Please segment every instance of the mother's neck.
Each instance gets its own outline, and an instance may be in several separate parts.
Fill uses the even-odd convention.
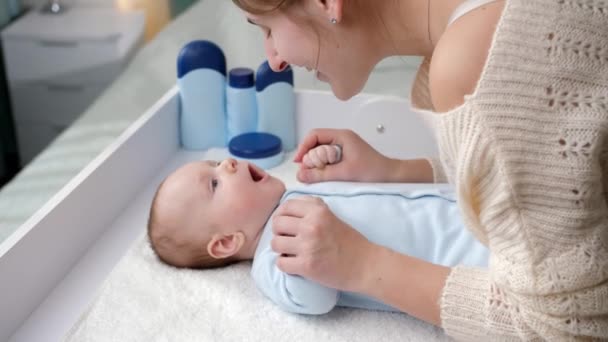
[[[428,57],[432,55],[435,45],[446,29],[450,17],[456,7],[466,0],[397,0],[393,1],[373,1],[381,20],[376,27],[376,36],[383,40],[383,51],[386,57],[395,55],[423,56]]]

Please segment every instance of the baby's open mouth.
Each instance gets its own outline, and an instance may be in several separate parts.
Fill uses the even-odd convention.
[[[250,163],[249,162],[248,167],[251,177],[254,182],[258,182],[264,179],[264,178],[266,174],[261,170],[254,166],[254,165]]]

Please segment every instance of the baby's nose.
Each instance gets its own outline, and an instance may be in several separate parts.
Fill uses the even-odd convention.
[[[226,158],[222,163],[222,167],[227,171],[233,173],[236,171],[237,166],[237,162],[235,159],[231,158]]]

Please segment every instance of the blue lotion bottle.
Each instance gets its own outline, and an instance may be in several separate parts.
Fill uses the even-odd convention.
[[[230,70],[228,78],[228,86],[226,89],[226,101],[227,127],[228,141],[238,135],[249,132],[255,132],[257,128],[257,110],[256,91],[254,83],[254,70],[247,68],[235,68]]]
[[[293,87],[293,72],[291,67],[287,67],[283,72],[274,72],[266,61],[258,68],[256,76],[256,93],[258,113],[258,121],[257,132],[267,132],[278,136],[282,142],[284,151],[290,151],[296,148],[295,102],[295,95]]]
[[[213,147],[225,147],[227,142],[226,131],[225,93],[226,89],[226,61],[222,50],[215,44],[210,41],[198,40],[189,43],[183,47],[179,54],[177,63],[178,77],[178,84],[180,95],[180,129],[182,146],[186,149],[195,150],[203,150]]]

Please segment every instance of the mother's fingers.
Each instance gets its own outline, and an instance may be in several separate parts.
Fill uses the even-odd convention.
[[[303,201],[301,202],[306,202],[310,204],[317,204],[324,203],[322,199],[318,197],[312,196],[308,196],[302,196],[297,199]]]
[[[324,202],[320,198],[311,196],[302,196],[295,199],[287,200],[276,209],[274,216],[275,217],[279,216],[304,217],[314,206]]]
[[[278,268],[282,271],[288,274],[297,275],[303,275],[302,258],[295,256],[284,256],[282,255],[278,257],[276,264]]]
[[[274,216],[272,219],[272,230],[274,235],[279,235],[296,236],[298,235],[300,220],[302,219],[298,218],[289,216],[283,216]]]
[[[296,238],[292,236],[275,235],[271,241],[271,246],[272,250],[281,255],[290,255],[294,256],[298,255],[300,241]]]

